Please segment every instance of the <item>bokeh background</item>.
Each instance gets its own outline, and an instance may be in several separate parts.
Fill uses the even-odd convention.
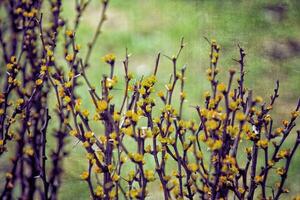
[[[255,91],[255,94],[267,98],[272,93],[276,80],[280,80],[280,97],[273,112],[276,121],[278,122],[287,117],[295,105],[300,94],[300,1],[252,0],[239,1],[199,0],[111,0],[108,12],[108,19],[103,27],[103,31],[95,45],[95,49],[91,59],[92,64],[88,71],[88,75],[95,86],[100,88],[100,80],[103,73],[108,73],[108,67],[101,61],[101,57],[108,53],[115,53],[117,57],[117,66],[116,73],[121,75],[123,67],[121,62],[124,58],[126,47],[131,54],[130,63],[130,69],[137,77],[150,74],[152,71],[158,51],[170,56],[176,53],[182,36],[185,38],[186,45],[179,62],[179,66],[187,64],[187,78],[186,88],[187,94],[186,111],[185,115],[193,115],[188,105],[196,105],[203,100],[202,94],[209,88],[205,73],[209,63],[209,46],[204,37],[217,40],[221,47],[221,57],[219,66],[221,70],[220,79],[227,79],[226,71],[230,68],[239,66],[232,60],[239,57],[237,44],[240,44],[246,50],[246,85]],[[79,175],[86,167],[86,160],[84,151],[81,146],[77,149],[75,140],[69,139],[68,148],[70,155],[64,163],[65,173],[61,190],[60,199],[87,199],[89,195],[86,182],[80,180]],[[79,29],[76,34],[78,43],[82,45],[82,50],[80,54],[85,55],[86,45],[91,39],[100,18],[101,2],[93,0],[83,15]],[[290,195],[282,198],[288,198],[293,195],[300,192],[300,152],[298,151],[289,174],[290,178],[287,186],[292,190]],[[159,69],[158,87],[163,88],[172,69],[170,62],[163,57]],[[68,21],[69,27],[73,27],[75,12],[75,1],[65,0],[63,4],[63,15]],[[82,97],[86,107],[92,107],[85,88],[83,87],[77,92]],[[158,199],[157,192],[150,195],[150,199]],[[158,186],[153,186],[153,190],[160,190]],[[122,84],[120,79],[120,89]]]

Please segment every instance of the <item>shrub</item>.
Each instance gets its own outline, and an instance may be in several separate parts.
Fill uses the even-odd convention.
[[[119,198],[132,199],[144,199],[151,194],[150,182],[160,183],[164,199],[226,199],[230,198],[249,199],[259,196],[263,199],[278,199],[289,190],[284,187],[290,165],[300,142],[300,130],[293,136],[293,129],[296,125],[295,121],[299,114],[300,100],[288,119],[284,119],[281,124],[274,125],[271,112],[279,95],[279,81],[269,100],[264,100],[245,87],[245,51],[239,46],[238,67],[228,70],[229,78],[227,82],[218,81],[219,68],[218,66],[220,47],[215,40],[207,40],[210,46],[210,63],[206,73],[212,91],[204,93],[205,101],[192,106],[199,117],[183,116],[187,91],[185,91],[186,66],[179,68],[177,63],[185,44],[183,38],[176,56],[163,56],[170,61],[172,68],[171,78],[166,83],[165,91],[155,91],[161,56],[158,54],[152,75],[136,79],[129,69],[129,55],[127,51],[123,63],[125,85],[118,84],[118,78],[115,74],[116,55],[107,53],[102,59],[110,69],[110,75],[103,75],[101,81],[101,90],[96,90],[86,73],[91,64],[89,60],[105,19],[109,0],[103,0],[100,20],[91,42],[87,44],[86,56],[82,58],[78,53],[80,48],[76,40],[76,34],[82,14],[91,1],[76,1],[77,12],[74,28],[67,27],[66,22],[60,15],[62,2],[58,0],[52,0],[50,17],[44,18],[41,12],[43,1],[4,1],[0,4],[6,9],[7,23],[2,22],[0,32],[0,40],[2,47],[2,60],[6,65],[6,69],[2,69],[3,85],[0,102],[0,147],[1,159],[6,159],[5,155],[11,156],[3,171],[6,178],[2,186],[1,199],[11,199],[18,196],[27,199],[56,199],[61,182],[62,162],[67,153],[65,138],[69,135],[81,144],[85,150],[88,167],[79,177],[87,183],[92,199],[115,199]],[[46,140],[49,136],[48,125],[51,119],[49,108],[50,91],[54,92],[57,105],[54,110],[58,119],[54,133],[54,149],[50,150]],[[63,55],[67,69],[61,67],[60,52],[56,50],[59,32],[64,32]],[[89,95],[94,108],[89,110],[83,108],[81,96]],[[121,101],[116,100],[112,93],[116,87],[123,87]],[[88,87],[86,94],[79,95],[77,91],[81,82]],[[289,137],[295,137],[295,141],[287,149],[284,145]],[[46,159],[50,156],[51,162]]]

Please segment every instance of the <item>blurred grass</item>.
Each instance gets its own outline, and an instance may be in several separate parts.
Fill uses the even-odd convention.
[[[185,104],[186,116],[192,111],[189,105],[194,105],[202,100],[202,93],[210,88],[204,74],[209,62],[208,54],[209,46],[203,37],[215,38],[221,46],[220,75],[221,80],[225,80],[227,76],[226,72],[229,68],[238,66],[231,58],[238,58],[238,44],[245,48],[247,55],[246,61],[247,69],[246,83],[249,87],[254,89],[256,94],[268,98],[272,92],[274,84],[277,79],[281,80],[280,99],[277,104],[278,108],[274,112],[276,120],[286,117],[300,95],[299,87],[300,81],[299,54],[288,55],[287,59],[278,59],[270,56],[269,49],[275,45],[275,49],[277,44],[284,43],[289,40],[294,40],[300,42],[300,16],[299,11],[300,3],[296,1],[282,1],[288,6],[283,20],[276,20],[276,15],[265,8],[270,5],[277,5],[278,1],[268,0],[262,1],[258,0],[248,1],[221,1],[213,0],[209,1],[193,0],[127,0],[112,0],[108,12],[108,21],[104,24],[103,32],[96,44],[91,60],[91,65],[88,72],[91,82],[99,89],[102,73],[108,73],[108,67],[99,59],[107,53],[114,52],[117,56],[117,74],[122,75],[122,62],[126,46],[132,55],[130,59],[130,70],[138,77],[152,73],[156,55],[160,51],[168,56],[176,53],[179,46],[180,39],[183,35],[187,44],[182,54],[179,65],[188,64],[186,89],[188,96],[188,100]],[[79,174],[86,169],[85,153],[81,147],[72,148],[76,141],[70,140],[69,150],[71,154],[64,163],[65,173],[59,199],[87,199],[89,194],[87,184],[79,179]],[[83,15],[80,27],[77,33],[77,42],[82,45],[81,56],[85,56],[86,44],[90,41],[98,22],[100,14],[100,2],[94,0]],[[294,161],[289,174],[290,180],[288,187],[295,193],[300,193],[299,168],[300,158],[299,152]],[[163,88],[171,71],[171,65],[168,60],[163,58],[159,69],[158,88]],[[72,28],[75,11],[73,1],[64,1],[63,15],[70,20],[68,25]],[[87,108],[92,108],[86,88],[82,87],[78,92]],[[159,199],[156,194],[151,194],[151,199]],[[94,127],[101,133],[99,125]],[[118,88],[122,88],[121,79]]]

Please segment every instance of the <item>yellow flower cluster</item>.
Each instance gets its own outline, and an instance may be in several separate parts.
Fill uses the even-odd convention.
[[[105,55],[102,59],[103,61],[107,63],[112,65],[113,64],[114,64],[116,57],[114,54],[109,54]]]

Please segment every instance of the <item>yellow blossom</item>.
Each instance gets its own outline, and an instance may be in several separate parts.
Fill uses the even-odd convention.
[[[196,155],[198,159],[202,159],[203,157],[203,153],[201,151],[197,151],[197,154]]]
[[[239,130],[237,126],[233,126],[229,125],[230,126],[227,126],[226,130],[228,134],[232,137],[235,137],[237,134]]]
[[[77,44],[75,46],[75,50],[78,51],[81,49],[81,45]]]
[[[132,157],[132,158],[135,162],[140,163],[140,162],[144,163],[144,156],[143,155],[138,153],[134,153]]]
[[[239,104],[235,101],[232,101],[231,103],[230,101],[229,108],[234,111],[235,110],[237,109],[238,105]]]
[[[156,94],[161,98],[165,97],[164,96],[164,95],[163,91],[160,91]]]
[[[120,119],[121,117],[119,113],[115,112],[114,112],[113,116],[113,120],[116,121],[120,121]]]
[[[217,90],[220,92],[224,92],[226,89],[226,85],[223,83],[221,83],[217,85]]]
[[[121,130],[125,135],[132,136],[133,134],[133,129],[131,125],[130,127],[124,128],[121,129]]]
[[[125,163],[127,160],[127,156],[122,155],[120,158],[121,163]]]
[[[236,113],[236,119],[239,121],[243,121],[247,118],[246,117],[244,113],[239,111],[239,112]]]
[[[109,54],[105,55],[102,59],[103,61],[109,64],[114,64],[116,57],[114,54]]]
[[[204,141],[208,140],[207,139],[206,135],[203,133],[201,134],[199,134],[198,139],[203,142]]]
[[[151,153],[151,145],[147,145],[145,148],[145,152],[147,153]]]
[[[71,38],[74,36],[74,32],[71,30],[66,30],[66,35]]]
[[[300,114],[300,111],[294,111],[292,112],[291,113],[291,114],[293,118],[297,118]]]
[[[140,192],[140,190],[136,189],[131,189],[128,194],[129,197],[132,198],[137,198]]]
[[[180,97],[182,100],[186,99],[186,92],[180,92]]]
[[[260,103],[264,100],[263,99],[261,96],[256,96],[255,98],[255,102]]]
[[[287,120],[283,120],[282,122],[285,127],[287,127],[289,123],[289,121]]]
[[[104,197],[104,190],[102,186],[99,185],[96,187],[95,194],[97,197]]]
[[[223,144],[222,140],[215,140],[215,141],[212,147],[212,150],[217,150],[221,149]]]
[[[63,100],[64,100],[64,102],[68,104],[69,103],[71,102],[71,98],[69,96],[65,96]]]
[[[88,141],[86,141],[82,143],[83,147],[87,148],[87,147],[91,146],[90,145]]]
[[[275,164],[276,163],[272,160],[270,160],[269,159],[268,164],[269,167],[273,167]]]
[[[115,180],[115,182],[119,180],[120,178],[120,176],[118,174],[114,173],[115,174],[111,177],[114,182]]]
[[[108,136],[112,139],[116,139],[117,137],[117,133],[115,132],[113,132]]]
[[[188,169],[193,172],[196,172],[198,169],[198,165],[195,163],[189,163],[188,165]]]
[[[49,68],[45,65],[42,65],[41,67],[41,71],[45,71]]]
[[[133,112],[131,118],[133,122],[138,122],[140,116],[136,113]]]
[[[96,165],[95,166],[93,169],[94,172],[97,173],[101,173],[102,171],[102,169]]]
[[[51,51],[48,47],[47,49],[47,55],[48,57],[52,57],[53,55],[53,51]]]
[[[128,172],[128,181],[132,181],[134,179],[135,175],[135,171],[131,170]]]
[[[87,118],[89,115],[89,111],[86,109],[85,108],[82,112],[82,115]]]
[[[77,136],[78,134],[76,130],[72,130],[68,133],[72,136]]]
[[[285,150],[281,150],[277,153],[276,158],[281,159],[289,156],[289,150],[287,149],[283,149]]]
[[[258,146],[264,149],[268,147],[268,145],[269,141],[266,139],[261,139],[257,142],[257,146]]]
[[[285,169],[281,167],[280,167],[276,169],[276,173],[281,176],[285,174]]]
[[[35,82],[36,85],[38,86],[42,84],[43,82],[43,80],[41,79],[37,79]]]
[[[115,199],[115,198],[117,194],[115,189],[112,189],[109,193],[109,198],[111,199]]]
[[[101,135],[100,134],[99,139],[103,144],[106,143],[107,140],[105,135]]]
[[[281,135],[283,132],[283,128],[276,128],[275,133],[275,135]]]
[[[151,182],[155,180],[154,171],[150,170],[146,170],[144,171],[145,177],[146,179]]]
[[[82,101],[81,99],[76,99],[75,102],[75,109],[78,113],[80,110],[80,108]]]
[[[259,184],[260,183],[263,181],[263,176],[261,176],[257,175],[256,177],[255,175],[255,183]]]
[[[26,155],[31,156],[35,155],[34,154],[34,149],[32,147],[28,146],[24,147],[23,151]]]
[[[99,112],[101,112],[105,111],[108,107],[108,103],[104,100],[99,100],[97,103],[97,108]]]
[[[205,127],[206,125],[207,130],[214,130],[218,127],[218,123],[214,120],[209,120],[205,122]]]
[[[74,55],[73,54],[69,54],[65,57],[68,62],[72,62],[74,58]]]
[[[246,190],[244,188],[240,187],[239,186],[238,190],[241,194],[245,193]]]
[[[116,79],[106,78],[106,84],[105,82],[106,87],[110,89],[113,88],[113,87],[116,83]]]
[[[86,171],[85,171],[80,175],[81,179],[86,180],[88,179],[89,175],[90,174]]]
[[[84,137],[87,139],[89,139],[93,137],[94,136],[94,132],[90,131],[88,131],[84,133]]]
[[[94,154],[90,153],[87,153],[86,156],[87,159],[90,160],[94,159]]]
[[[73,84],[72,81],[69,81],[64,84],[65,88],[71,88]]]
[[[173,84],[166,84],[165,87],[168,91],[171,91],[173,86],[171,85]]]
[[[24,102],[24,99],[20,98],[16,100],[16,107],[17,107],[21,106]]]

